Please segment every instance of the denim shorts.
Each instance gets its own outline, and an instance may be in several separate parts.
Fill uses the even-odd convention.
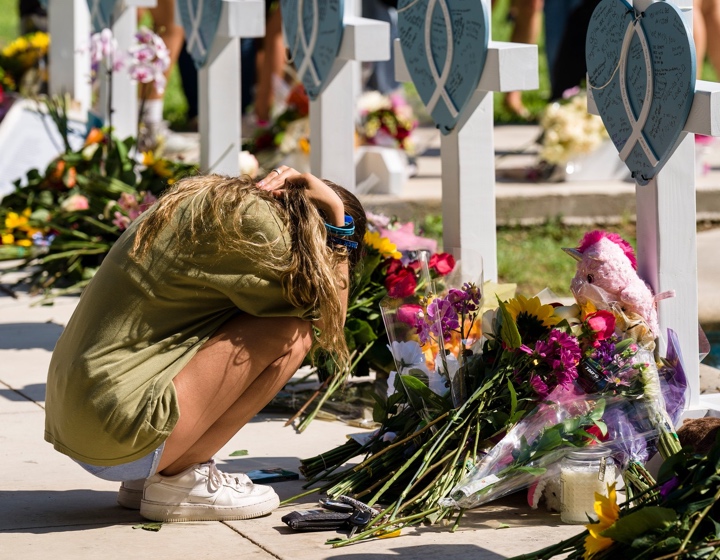
[[[164,441],[159,447],[149,454],[132,462],[114,466],[100,466],[90,465],[76,460],[77,463],[90,473],[104,480],[121,482],[126,481],[144,479],[150,477],[156,472],[160,462],[165,443]]]

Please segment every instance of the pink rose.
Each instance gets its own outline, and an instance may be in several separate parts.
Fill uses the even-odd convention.
[[[65,199],[60,205],[62,210],[68,212],[74,212],[86,210],[89,208],[89,203],[87,198],[83,195],[75,194]]]
[[[397,311],[397,319],[401,322],[406,324],[412,327],[415,327],[417,320],[417,314],[423,310],[422,306],[415,304],[407,304],[399,307]]]
[[[615,317],[611,312],[604,310],[599,310],[587,316],[586,322],[591,330],[595,333],[595,337],[597,341],[605,340],[609,338],[614,334],[615,328]]]

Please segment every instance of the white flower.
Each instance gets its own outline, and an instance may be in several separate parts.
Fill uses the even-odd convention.
[[[484,312],[482,318],[482,333],[485,335],[496,334],[496,325],[497,309],[491,309]]]
[[[357,106],[361,115],[365,115],[383,109],[392,109],[392,103],[390,98],[377,91],[369,91],[362,94],[358,100]]]
[[[394,441],[395,438],[396,440],[397,434],[394,432],[387,432],[383,435],[382,440],[384,442],[390,442]]]
[[[396,391],[395,387],[395,383],[397,372],[392,370],[389,374],[387,382],[387,398],[391,397]]]
[[[425,363],[425,359],[420,345],[415,341],[394,341],[388,347],[398,367],[402,370]]]
[[[448,388],[446,384],[446,378],[442,375],[436,370],[432,371],[433,372],[428,372],[428,385],[431,391],[440,396],[443,396],[447,392]]]
[[[240,151],[239,161],[240,173],[242,175],[247,175],[254,179],[258,175],[259,165],[257,158],[247,150]]]

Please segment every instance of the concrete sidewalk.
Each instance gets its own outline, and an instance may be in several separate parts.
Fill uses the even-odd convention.
[[[33,306],[34,300],[21,293],[17,300],[0,294],[0,517],[0,558],[75,560],[132,558],[157,560],[190,558],[323,559],[371,560],[399,556],[412,559],[499,559],[536,550],[578,532],[581,527],[560,524],[559,515],[530,510],[524,503],[524,493],[467,513],[459,530],[452,534],[444,527],[426,527],[404,530],[402,537],[371,541],[336,550],[323,543],[336,536],[334,532],[294,533],[279,520],[293,509],[312,509],[317,497],[309,496],[266,517],[249,521],[165,524],[158,533],[132,528],[143,522],[138,513],[115,505],[118,484],[103,481],[90,475],[43,440],[45,377],[53,346],[76,305],[77,298],[59,298],[53,307]],[[263,414],[236,435],[216,457],[221,468],[234,473],[262,467],[282,467],[296,472],[301,458],[313,456],[343,442],[347,434],[360,431],[341,423],[315,420],[302,435],[282,426],[286,418]],[[498,182],[498,211],[502,222],[501,207],[539,209],[544,196],[549,208],[586,208],[600,214],[602,193],[617,204],[634,205],[634,186],[620,182],[604,185],[568,183],[548,184]],[[389,214],[440,211],[439,138],[429,133],[426,154],[419,159],[419,176],[408,182],[402,197],[391,198],[373,195],[366,198]],[[698,235],[700,314],[701,322],[720,325],[720,228]],[[509,151],[532,138],[532,127],[498,127],[496,137],[497,152]],[[720,201],[720,173],[714,168],[699,181],[698,192],[706,190],[712,199]],[[283,500],[299,493],[303,481],[277,483],[275,487]],[[499,164],[509,169],[532,164],[531,154],[505,157]],[[246,457],[229,457],[234,450],[248,450]],[[617,215],[617,210],[610,209],[603,214]],[[594,191],[599,198],[585,198]]]

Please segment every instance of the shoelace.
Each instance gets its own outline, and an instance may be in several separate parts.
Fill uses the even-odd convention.
[[[208,466],[208,488],[213,493],[220,489],[223,485],[227,485],[239,491],[250,491],[253,485],[247,475],[240,473],[236,476],[231,475],[223,472],[218,469],[214,461],[205,464]]]

